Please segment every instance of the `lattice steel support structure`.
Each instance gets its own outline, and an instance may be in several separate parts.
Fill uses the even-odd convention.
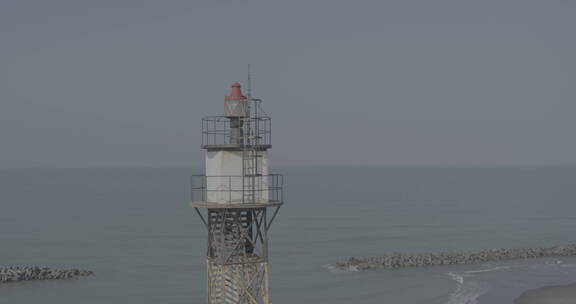
[[[225,116],[203,118],[203,147],[206,151],[206,174],[193,176],[191,205],[194,207],[208,231],[206,295],[208,304],[269,304],[268,232],[273,221],[283,203],[283,178],[279,174],[268,175],[268,151],[271,147],[270,126],[270,119],[260,108],[260,100],[242,96],[239,83],[232,86],[232,94],[225,99]],[[270,217],[269,210],[273,211]]]

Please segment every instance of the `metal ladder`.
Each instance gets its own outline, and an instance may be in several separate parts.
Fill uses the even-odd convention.
[[[258,181],[261,175],[259,166],[259,159],[261,156],[257,150],[257,146],[260,142],[259,125],[258,127],[257,113],[254,113],[254,119],[251,117],[253,113],[251,111],[250,103],[248,103],[247,108],[248,117],[244,123],[243,142],[242,140],[243,148],[242,152],[243,164],[243,203],[257,203]],[[257,108],[256,105],[254,108],[255,112]],[[253,127],[252,123],[256,124]]]

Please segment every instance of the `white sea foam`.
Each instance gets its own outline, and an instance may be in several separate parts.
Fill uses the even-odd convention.
[[[453,272],[448,272],[448,274],[452,279],[453,280],[459,283],[459,284],[463,284],[464,282],[464,278],[463,276]]]
[[[331,264],[328,264],[321,266],[331,272],[335,273],[350,272],[354,272],[358,271],[358,270],[357,266],[353,266],[351,265],[345,268],[339,267],[337,267]]]
[[[448,275],[457,283],[457,287],[455,291],[450,295],[450,298],[447,304],[477,304],[480,296],[486,292],[486,288],[480,283],[475,281],[465,280],[464,276],[454,272],[449,272]]]
[[[479,273],[486,272],[490,272],[504,269],[508,269],[512,267],[509,266],[497,266],[492,268],[476,270],[467,271],[463,272],[467,274]]]

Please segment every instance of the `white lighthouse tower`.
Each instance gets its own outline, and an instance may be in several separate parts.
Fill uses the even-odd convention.
[[[212,116],[203,118],[202,129],[202,148],[206,150],[205,157],[205,174],[192,176],[192,195],[191,206],[195,208],[208,231],[207,270],[207,304],[269,304],[268,231],[283,202],[283,179],[281,175],[268,173],[268,151],[271,147],[271,120],[261,108],[262,101],[242,94],[240,83],[233,83],[231,95],[224,97],[224,116]],[[273,211],[270,217],[268,213],[270,207]]]

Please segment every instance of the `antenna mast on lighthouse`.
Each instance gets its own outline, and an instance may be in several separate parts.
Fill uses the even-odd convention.
[[[251,91],[251,66],[252,65],[248,64],[247,71],[248,72],[247,77],[247,94],[248,98],[252,98]]]
[[[260,108],[261,100],[252,98],[251,91],[251,79],[249,66],[247,96],[242,95],[241,86],[237,82],[233,84],[231,94],[224,99],[224,116],[212,116],[203,118],[202,137],[202,148],[206,150],[205,159],[205,174],[192,176],[191,206],[194,207],[208,231],[207,270],[207,304],[270,304],[269,293],[268,232],[274,219],[283,203],[283,175],[268,174],[268,152],[271,147],[271,119]],[[272,216],[268,214],[269,209],[273,211]]]

